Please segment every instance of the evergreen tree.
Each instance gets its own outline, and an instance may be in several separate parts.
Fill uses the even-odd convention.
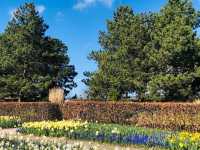
[[[145,100],[149,99],[156,100],[179,100],[188,99],[200,96],[200,43],[195,30],[200,26],[200,13],[194,9],[191,2],[187,0],[169,0],[165,7],[162,8],[160,12],[156,13],[135,14],[130,7],[120,7],[114,14],[113,20],[109,20],[107,23],[107,32],[100,32],[100,36],[99,41],[103,50],[98,51],[94,51],[90,54],[90,58],[98,63],[98,71],[86,74],[87,78],[84,82],[89,86],[88,93],[90,97],[100,99],[112,99],[116,100],[120,99],[127,98],[129,94],[134,94],[141,100]]]
[[[52,87],[60,87],[64,88],[66,94],[76,85],[73,80],[76,74],[75,69],[73,65],[69,65],[69,58],[67,54],[67,46],[58,39],[46,36],[45,37],[45,33],[48,27],[44,22],[43,18],[39,16],[39,13],[37,12],[33,3],[26,3],[15,11],[13,19],[8,23],[8,25],[5,30],[5,32],[0,35],[0,98],[17,98],[20,100],[40,100],[47,97],[48,93],[48,89]]]
[[[169,0],[168,4],[162,9],[158,15],[155,26],[155,30],[152,35],[152,39],[149,50],[151,56],[150,58],[151,62],[157,70],[149,83],[149,95],[151,99],[162,99],[167,100],[180,99],[180,100],[193,98],[198,95],[199,89],[199,75],[195,72],[197,72],[200,64],[200,60],[199,55],[200,50],[197,44],[199,40],[197,37],[196,30],[200,26],[199,13],[193,7],[191,2],[187,0]]]
[[[145,58],[146,53],[144,47],[149,42],[150,38],[149,34],[154,18],[154,14],[134,14],[131,8],[124,6],[118,8],[114,15],[113,20],[109,20],[107,23],[107,32],[100,32],[99,41],[101,45],[103,50],[99,51],[94,51],[90,54],[90,58],[96,61],[98,65],[98,69],[97,72],[85,74],[90,78],[85,79],[85,83],[90,86],[88,93],[92,98],[101,99],[106,99],[115,100],[127,98],[130,93],[136,93],[142,97],[142,93],[145,87],[147,75],[144,71],[149,66],[145,63],[146,56]]]

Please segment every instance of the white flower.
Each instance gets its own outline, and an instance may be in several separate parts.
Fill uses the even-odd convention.
[[[96,131],[96,135],[99,135],[99,131]]]

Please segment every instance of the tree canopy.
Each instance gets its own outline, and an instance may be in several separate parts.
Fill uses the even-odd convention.
[[[200,26],[200,12],[194,9],[192,3],[188,0],[169,0],[167,4],[157,13],[134,13],[130,7],[124,6],[119,7],[114,14],[113,19],[107,21],[107,31],[100,32],[99,41],[102,49],[98,51],[92,51],[89,58],[95,61],[98,65],[98,69],[94,72],[85,72],[87,78],[83,81],[88,87],[88,95],[90,98],[107,100],[117,100],[127,98],[134,95],[140,100],[182,100],[195,98],[200,96],[200,76],[199,72],[200,68],[200,41],[197,35],[197,30]]]
[[[69,65],[69,58],[67,54],[68,47],[60,40],[46,35],[45,34],[48,28],[48,26],[44,21],[37,11],[33,3],[26,3],[15,11],[12,20],[8,24],[4,32],[0,34],[0,98],[15,98],[23,100],[40,100],[46,98],[48,94],[48,89],[52,87],[61,87],[65,89],[65,94],[69,93],[72,88],[76,86],[75,82],[73,80],[76,75],[75,69],[73,65]]]

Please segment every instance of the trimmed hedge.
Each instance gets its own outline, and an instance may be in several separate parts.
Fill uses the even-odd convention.
[[[67,101],[62,105],[53,104],[48,102],[20,102],[22,103],[14,102],[0,102],[0,116],[18,116],[24,121],[30,121],[53,120],[58,120],[63,119],[67,120],[72,119],[80,119],[94,122],[109,123],[126,124],[130,124],[136,126],[154,128],[158,128],[170,130],[177,130],[200,131],[200,104],[190,103],[148,103],[126,102],[112,102],[90,101]]]
[[[88,101],[66,101],[61,109],[63,113],[63,118],[67,120],[70,119],[81,119],[91,121],[96,121],[104,123],[132,124],[133,125],[144,127],[157,128],[175,130],[183,130],[196,131],[200,131],[200,104],[188,103],[148,103],[126,102],[110,102]]]
[[[58,105],[49,103],[47,102],[9,102],[0,102],[0,116],[18,116],[20,117],[22,121],[36,121],[49,120],[62,119],[62,113],[61,113]]]

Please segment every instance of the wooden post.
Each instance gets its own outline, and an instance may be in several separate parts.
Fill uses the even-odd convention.
[[[64,89],[60,88],[53,88],[49,90],[49,101],[53,103],[62,104],[64,103]]]

